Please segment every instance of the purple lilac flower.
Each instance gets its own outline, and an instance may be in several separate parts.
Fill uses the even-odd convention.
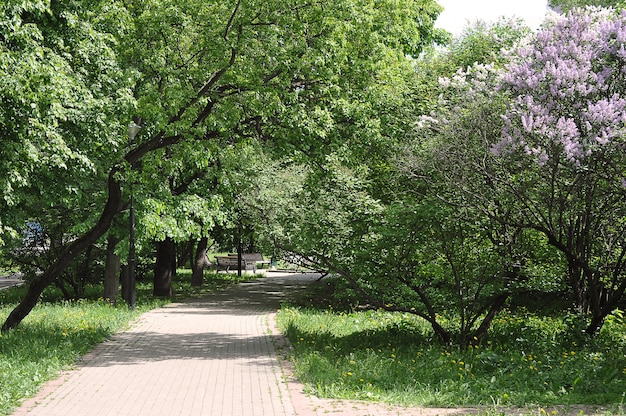
[[[626,97],[620,92],[626,90],[623,71],[616,71],[616,68],[626,68],[626,11],[619,16],[598,8],[589,8],[573,11],[549,23],[518,50],[518,57],[506,69],[501,88],[512,92],[515,97],[504,117],[505,123],[501,141],[492,147],[494,153],[503,153],[521,150],[537,159],[538,163],[545,164],[549,157],[561,157],[579,166],[598,149],[617,146],[615,142],[625,134],[626,112]],[[548,155],[543,149],[556,147],[561,149],[561,155]]]

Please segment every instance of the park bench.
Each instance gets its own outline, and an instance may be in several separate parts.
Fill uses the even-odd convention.
[[[269,261],[264,259],[262,253],[243,253],[242,256],[242,270],[253,270],[254,274],[256,272],[257,266],[271,263]],[[238,258],[237,254],[230,253],[226,256],[216,256],[217,270],[224,270],[228,271],[232,268],[236,270],[238,267]]]
[[[238,267],[238,256],[227,255],[229,256],[215,256],[216,260],[217,270],[224,270],[228,271],[232,268],[236,270]],[[246,265],[244,260],[242,258],[242,269],[247,269]]]
[[[243,256],[242,257],[248,264],[248,262],[252,264],[253,264],[253,268],[255,272],[257,267],[263,268],[270,264],[270,261],[264,259],[262,254],[260,253],[245,253],[241,255]]]

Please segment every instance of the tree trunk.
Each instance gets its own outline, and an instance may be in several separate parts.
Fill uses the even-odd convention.
[[[82,298],[85,294],[85,289],[87,284],[91,279],[92,271],[91,266],[92,258],[92,254],[95,246],[92,243],[86,250],[84,260],[78,272],[78,276],[75,277],[79,286],[78,287],[77,298]]]
[[[238,261],[237,263],[238,277],[242,277],[242,256],[243,252],[242,241],[242,226],[240,221],[239,226],[237,238],[237,255]]]
[[[249,253],[254,253],[256,252],[255,243],[254,228],[251,228],[253,229],[248,232],[250,232],[249,237],[247,251]]]
[[[128,263],[121,268],[120,274],[121,288],[121,292],[122,299],[130,305],[131,303],[131,293],[132,287],[131,289],[130,274],[130,268]]]
[[[61,254],[57,260],[53,263],[42,273],[36,276],[30,283],[26,293],[22,300],[13,310],[7,318],[2,327],[2,331],[6,331],[17,327],[26,316],[30,313],[37,303],[44,289],[54,282],[61,274],[64,270],[76,257],[99,239],[110,228],[113,218],[122,209],[122,200],[121,187],[115,177],[118,172],[118,168],[113,168],[109,174],[108,183],[108,199],[101,215],[96,224],[88,231],[80,237],[73,241]]]
[[[63,294],[64,299],[68,301],[70,301],[72,298],[69,292],[65,286],[64,286],[61,278],[56,280],[55,280],[54,284]]]
[[[481,324],[474,334],[472,338],[467,342],[465,346],[476,345],[485,337],[494,319],[499,312],[504,308],[506,300],[511,296],[507,293],[502,293],[497,296],[492,303],[488,313],[484,317]]]
[[[171,261],[171,269],[172,277],[176,277],[177,275],[177,266],[178,268],[177,259],[177,248],[175,242],[174,244],[174,252]]]
[[[184,243],[179,244],[178,257],[178,267],[185,267],[189,262],[192,269],[193,267],[193,253],[195,241],[191,240]]]
[[[115,305],[117,300],[117,296],[119,289],[119,277],[121,266],[121,259],[119,255],[115,254],[115,249],[117,242],[114,238],[110,237],[107,242],[106,261],[104,276],[104,299]]]
[[[207,256],[206,251],[208,244],[208,237],[203,237],[198,243],[196,250],[195,259],[192,266],[192,272],[191,285],[195,287],[203,285],[203,276],[204,270],[210,263]]]
[[[153,295],[159,297],[167,297],[172,296],[172,288],[171,284],[172,280],[172,265],[176,257],[176,247],[174,241],[169,238],[165,240],[157,243],[156,263],[154,273],[154,282]]]
[[[611,291],[606,294],[607,297],[600,308],[593,311],[592,318],[586,329],[586,333],[592,337],[598,334],[603,325],[604,321],[608,315],[612,313],[619,305],[620,300],[621,300],[626,292],[626,280],[624,280],[620,286],[615,290]]]

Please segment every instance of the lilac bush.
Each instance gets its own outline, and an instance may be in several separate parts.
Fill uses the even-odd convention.
[[[591,315],[586,332],[594,334],[601,328],[604,318],[616,308],[626,289],[626,167],[625,147],[626,125],[626,13],[619,14],[611,9],[587,8],[573,11],[564,16],[555,16],[534,36],[521,45],[501,77],[501,91],[510,94],[511,100],[503,116],[502,136],[490,148],[496,158],[509,160],[507,186],[518,201],[519,225],[537,230],[545,235],[550,243],[566,256],[568,267],[568,278],[581,311]]]
[[[583,166],[594,152],[608,152],[616,149],[621,150],[626,119],[626,101],[623,90],[626,73],[626,11],[618,16],[608,9],[588,8],[571,12],[564,18],[556,18],[550,22],[527,43],[517,50],[517,59],[508,67],[503,79],[504,86],[516,96],[504,119],[506,124],[501,141],[494,146],[493,151],[498,153],[522,150],[528,154],[536,155],[540,163],[546,163],[549,157],[562,157],[578,166]]]
[[[540,31],[526,38],[508,54],[508,63],[503,66],[477,65],[440,80],[441,91],[437,108],[432,113],[417,119],[415,148],[401,152],[407,166],[399,165],[415,177],[428,178],[431,191],[454,207],[471,210],[474,216],[485,216],[502,246],[510,248],[500,262],[520,266],[509,270],[521,278],[532,279],[532,268],[542,270],[541,279],[550,275],[552,287],[568,287],[586,325],[587,334],[594,335],[601,329],[605,318],[618,307],[626,288],[626,13],[619,14],[613,9],[587,8],[549,17]],[[520,246],[518,237],[527,235],[535,239],[537,252],[545,252],[537,245],[548,244],[549,259],[539,257],[528,245]]]

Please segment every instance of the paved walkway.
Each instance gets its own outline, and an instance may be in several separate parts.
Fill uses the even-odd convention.
[[[323,400],[304,396],[301,385],[289,378],[288,364],[280,359],[282,348],[286,348],[284,339],[276,333],[273,323],[273,315],[287,295],[315,280],[315,274],[268,273],[268,277],[236,286],[195,301],[173,304],[146,313],[128,330],[99,345],[79,363],[76,370],[69,371],[46,385],[37,396],[25,402],[13,415],[56,416],[239,416],[395,415],[452,413],[451,409],[419,409],[417,413],[395,408],[367,403]]]
[[[12,275],[0,276],[0,290],[6,289],[13,286],[21,285],[25,282],[21,279],[21,274],[10,274]]]

